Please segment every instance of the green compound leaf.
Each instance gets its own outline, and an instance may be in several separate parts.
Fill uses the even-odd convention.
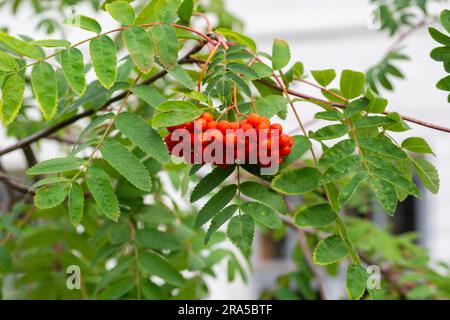
[[[11,49],[21,55],[32,58],[38,60],[42,59],[44,56],[42,52],[39,49],[32,45],[22,40],[9,35],[7,33],[1,32],[0,33],[0,42],[2,42]]]
[[[169,157],[167,148],[158,132],[155,130],[138,115],[133,113],[126,112],[122,112],[118,117],[115,123],[117,128],[133,143],[147,154],[162,163],[165,163],[169,161]]]
[[[84,197],[82,189],[80,185],[76,182],[71,185],[71,187],[69,192],[68,201],[68,205],[69,213],[72,224],[76,226],[77,225],[81,222],[83,216],[84,206]]]
[[[407,158],[406,153],[396,146],[391,142],[384,139],[379,138],[375,137],[367,137],[359,140],[359,144],[364,148],[371,151],[391,158],[398,159],[403,159]]]
[[[89,17],[81,15],[77,15],[69,18],[64,21],[65,24],[83,29],[89,31],[93,32],[98,34],[101,33],[102,29],[99,23],[95,20]]]
[[[370,179],[370,183],[375,194],[378,200],[383,208],[389,215],[393,215],[395,211],[397,204],[397,197],[395,189],[392,184],[385,180],[377,178]]]
[[[135,13],[134,9],[128,2],[124,1],[114,1],[116,2],[108,3],[105,7],[106,9],[113,19],[124,25],[132,25],[135,19]]]
[[[272,68],[275,70],[279,70],[286,66],[289,62],[291,57],[289,46],[287,42],[283,40],[279,39],[275,39],[273,43],[272,52]]]
[[[105,160],[132,184],[136,187],[144,191],[150,192],[152,189],[152,180],[147,170],[140,160],[121,143],[112,139],[108,139],[103,142],[101,150],[102,155]]]
[[[334,181],[346,174],[357,169],[361,164],[361,159],[359,155],[354,155],[343,159],[333,165],[326,170],[319,180],[319,184],[323,185]]]
[[[347,269],[346,276],[346,289],[349,299],[353,300],[357,300],[361,299],[365,291],[366,287],[367,273],[364,267],[360,265],[354,264],[350,264]]]
[[[160,63],[168,70],[169,70],[175,66],[177,62],[178,56],[179,47],[177,35],[175,29],[171,25],[159,24],[152,27],[150,32],[154,47],[156,53],[159,58]]]
[[[87,186],[100,210],[110,219],[114,221],[118,221],[120,214],[120,210],[118,205],[118,201],[112,187],[111,183],[108,178],[105,172],[100,167],[93,165],[88,168],[86,172],[86,182]]]
[[[312,206],[303,208],[297,211],[294,218],[295,224],[301,227],[312,227],[316,228],[325,226],[335,221],[337,217],[336,214],[330,205],[326,204],[320,204]]]
[[[363,93],[365,82],[365,77],[364,73],[348,70],[344,70],[341,75],[340,84],[340,89],[342,96],[348,99],[352,99],[358,97]]]
[[[278,229],[282,227],[283,223],[277,212],[265,205],[261,203],[255,202],[247,202],[240,205],[243,212],[251,216],[253,220],[264,226],[268,228],[274,229]]]
[[[286,205],[282,197],[277,193],[265,186],[259,183],[251,181],[241,183],[240,188],[241,193],[260,202],[278,212],[283,214],[287,214],[287,210]]]
[[[317,169],[309,167],[292,170],[287,170],[283,172],[279,175],[273,179],[272,184],[273,189],[285,194],[289,195],[293,195],[304,194],[313,190],[317,188],[320,175],[319,171]]]
[[[339,200],[339,205],[342,207],[349,201],[359,186],[367,177],[367,173],[365,172],[359,172],[354,175],[346,185],[340,190],[339,195],[338,202]]]
[[[219,212],[212,220],[205,236],[204,242],[206,245],[209,241],[212,234],[216,231],[232,217],[236,211],[238,207],[235,205],[230,205]]]
[[[56,158],[40,162],[26,171],[27,175],[37,175],[58,173],[70,171],[79,169],[84,163],[83,159],[71,157],[65,158]]]
[[[321,265],[328,265],[340,261],[348,255],[349,251],[348,247],[344,240],[340,236],[336,235],[333,235],[320,241],[316,247],[313,253],[313,259],[314,263]]]
[[[247,214],[242,215],[233,217],[230,221],[227,228],[227,235],[231,242],[239,248],[245,253],[249,252],[251,248],[255,231],[255,225],[253,220],[251,216]]]
[[[63,184],[59,184],[52,186],[48,187],[44,187],[38,190],[35,195],[34,200],[36,207],[40,209],[50,209],[55,207],[61,204],[65,199],[67,195],[67,186]]]
[[[123,30],[122,35],[123,41],[133,61],[138,68],[142,73],[147,74],[152,70],[154,62],[154,50],[152,41],[149,33],[142,28],[138,27],[133,27]]]
[[[169,262],[158,255],[153,253],[144,252],[140,254],[139,261],[139,265],[142,270],[152,275],[158,276],[168,283],[179,287],[185,285],[185,280],[177,269],[174,268]]]
[[[318,162],[318,166],[323,167],[328,167],[338,162],[343,159],[348,157],[354,153],[356,146],[353,140],[344,140],[339,142],[330,148],[326,150]]]
[[[61,64],[64,75],[66,77],[67,81],[71,87],[78,96],[83,96],[86,90],[85,69],[83,56],[80,50],[73,48],[69,48],[61,52]]]
[[[212,172],[207,175],[196,185],[191,194],[190,202],[194,202],[198,200],[207,195],[217,187],[224,181],[234,172],[235,168],[234,165],[226,168],[220,168],[218,167],[214,168]]]
[[[49,63],[45,62],[38,63],[33,68],[31,75],[31,79],[33,90],[36,96],[37,101],[45,119],[49,120],[53,117],[57,110],[57,105],[58,91],[56,78],[56,74],[53,68]]]
[[[24,96],[25,86],[25,79],[21,75],[17,74],[12,74],[6,81],[4,85],[3,90],[2,100],[0,100],[0,116],[2,121],[5,125],[9,125],[15,119],[21,108]]]
[[[98,79],[103,86],[107,89],[111,88],[114,84],[116,80],[117,76],[117,50],[114,43],[112,39],[105,35],[101,35],[93,40],[92,39],[89,45],[90,53],[95,73]]]
[[[336,124],[334,125],[329,125],[321,128],[315,132],[311,135],[314,139],[319,140],[328,140],[338,138],[348,133],[349,129],[349,127],[345,124]]]
[[[195,227],[198,228],[200,227],[210,220],[230,202],[234,197],[236,193],[237,189],[237,185],[229,185],[223,188],[212,197],[208,201],[201,209],[198,214],[195,221]]]

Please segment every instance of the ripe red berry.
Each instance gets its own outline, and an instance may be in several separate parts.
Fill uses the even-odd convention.
[[[261,117],[257,114],[255,113],[253,113],[249,115],[247,119],[248,123],[256,127],[262,122],[262,121]]]
[[[284,157],[285,156],[289,155],[291,151],[290,147],[286,147],[288,146],[281,148],[280,151],[280,155]]]
[[[231,122],[228,124],[228,128],[231,129],[235,130],[239,128],[239,124],[236,122]]]
[[[216,129],[218,124],[217,121],[213,120],[209,122],[208,121],[207,128],[208,129]]]
[[[255,129],[253,127],[253,126],[247,123],[246,123],[242,125],[241,124],[241,129],[245,132],[249,130]]]
[[[269,127],[270,125],[270,120],[266,117],[261,117],[261,122],[264,123],[266,123]]]
[[[283,131],[282,130],[282,126],[280,124],[276,123],[270,125],[270,129],[275,130],[277,130],[277,132],[278,130],[280,137]]]
[[[224,120],[220,121],[217,125],[217,129],[218,129],[224,134],[226,134],[226,130],[228,129],[228,121]]]
[[[283,133],[280,137],[280,142],[279,140],[280,146],[281,148],[287,146],[289,142],[289,136],[288,136],[284,134]]]
[[[210,112],[206,112],[202,114],[201,118],[205,119],[208,122],[213,120],[213,116]]]
[[[194,127],[195,129],[203,131],[206,130],[207,126],[207,121],[205,119],[201,118],[200,118],[194,121]]]
[[[266,122],[262,122],[256,127],[260,130],[265,130],[269,129],[269,124]]]
[[[240,121],[239,125],[242,129],[242,126],[248,124],[248,121],[246,120],[241,120],[243,121]]]

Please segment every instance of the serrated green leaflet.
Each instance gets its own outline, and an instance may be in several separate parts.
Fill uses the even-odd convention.
[[[18,70],[18,66],[17,62],[14,58],[7,54],[1,51],[0,52],[0,71],[8,72],[12,72],[13,71]]]
[[[124,1],[114,1],[116,2],[106,4],[105,8],[111,16],[114,19],[120,23],[124,25],[129,25],[133,23],[135,19],[135,13],[134,9],[128,2]]]
[[[143,29],[139,27],[134,26],[123,31],[122,34],[123,41],[133,61],[138,68],[142,73],[147,74],[152,70],[154,62],[154,50],[151,38],[148,32]]]
[[[178,56],[179,46],[177,36],[175,31],[173,27],[169,25],[161,24],[153,26],[150,32],[153,43],[154,48],[156,53],[159,58],[160,63],[168,70],[175,66],[177,62]]]
[[[36,207],[40,209],[49,209],[57,206],[63,202],[66,197],[67,193],[67,186],[62,184],[52,186],[48,187],[44,187],[38,190],[35,195],[34,200]]]
[[[291,153],[286,157],[285,156],[284,161],[282,164],[282,168],[284,168],[288,166],[297,160],[299,160],[302,155],[308,150],[311,148],[311,144],[310,140],[306,137],[301,135],[295,135],[297,136],[293,136],[294,140],[294,143],[291,149]]]
[[[169,69],[169,74],[177,80],[180,84],[189,89],[192,90],[195,88],[195,84],[193,80],[187,71],[183,69],[180,65],[175,65],[170,71]]]
[[[359,144],[364,148],[373,152],[378,153],[385,156],[396,159],[404,159],[408,156],[401,149],[396,146],[391,142],[384,139],[379,138],[375,137],[367,137],[359,140]]]
[[[235,168],[234,165],[226,168],[221,168],[217,167],[213,169],[213,171],[204,177],[196,186],[193,190],[191,194],[190,201],[194,202],[207,195],[217,187],[228,177],[234,172]]]
[[[331,69],[327,69],[325,70],[313,70],[312,69],[311,74],[314,78],[321,86],[326,87],[335,79],[336,75],[336,74],[335,70]]]
[[[316,228],[325,226],[335,221],[337,216],[332,207],[328,204],[319,204],[308,207],[303,208],[297,211],[295,217],[295,224],[302,227],[312,227]]]
[[[63,47],[67,47],[71,46],[71,43],[69,41],[61,39],[45,39],[43,40],[38,40],[30,42],[30,44],[37,46],[47,47],[50,48]]]
[[[279,212],[283,214],[287,214],[287,209],[284,201],[282,197],[278,194],[272,190],[265,186],[259,183],[251,181],[248,181],[241,183],[240,188],[241,192],[248,197],[252,198]]]
[[[417,158],[411,158],[415,169],[419,178],[423,183],[427,189],[431,192],[435,194],[438,192],[440,182],[439,175],[435,167],[425,159]]]
[[[137,230],[136,233],[136,240],[138,244],[143,247],[148,248],[159,250],[165,249],[174,250],[180,250],[183,248],[183,244],[172,234],[167,232],[163,232],[156,229],[145,228],[147,229]]]
[[[12,74],[6,81],[3,88],[3,92],[2,99],[0,99],[0,114],[2,122],[6,125],[8,125],[15,119],[21,108],[23,99],[24,98],[25,82],[24,78],[18,74]]]
[[[323,167],[328,167],[349,156],[353,154],[355,150],[356,146],[353,140],[343,140],[334,145],[330,149],[326,150],[318,162],[318,166]]]
[[[360,265],[354,264],[350,264],[347,269],[346,276],[346,289],[349,299],[355,300],[359,300],[363,295],[365,291],[366,287],[367,272],[366,272],[365,268]]]
[[[289,102],[286,98],[281,96],[275,95],[270,95],[265,97],[264,97],[255,101],[256,109],[258,110],[258,114],[264,117],[270,118],[275,115],[279,112],[287,109],[286,108],[286,107]]]
[[[85,30],[93,32],[98,34],[101,33],[102,29],[99,23],[95,20],[89,17],[82,15],[76,15],[65,20],[64,23],[68,25],[74,26]]]
[[[409,194],[413,195],[418,198],[422,198],[422,194],[419,188],[415,184],[396,172],[391,170],[381,169],[377,168],[377,169],[372,170],[372,174],[389,182],[395,186],[403,190]]]
[[[89,48],[93,66],[98,79],[103,86],[108,89],[112,87],[116,81],[117,73],[117,51],[114,42],[108,36],[104,35],[100,35],[100,36],[90,41]]]
[[[78,49],[74,48],[69,48],[61,52],[61,64],[62,70],[68,82],[71,87],[79,96],[83,96],[86,90],[86,85],[84,65],[84,61],[82,53]]]
[[[358,168],[361,164],[361,159],[359,155],[354,155],[343,159],[337,162],[328,168],[320,178],[319,180],[319,184],[326,184],[334,181],[338,179],[344,175]]]
[[[150,192],[152,189],[152,180],[148,172],[145,167],[134,154],[129,151],[125,146],[113,139],[108,139],[104,141],[100,150],[104,159],[133,185],[141,190]]]
[[[321,128],[312,134],[312,137],[317,140],[328,140],[338,138],[348,133],[349,129],[349,127],[345,124],[337,124],[333,125],[329,125]]]
[[[177,11],[182,1],[180,0],[152,0],[144,7],[138,15],[135,21],[135,24],[143,24],[153,22],[163,22],[168,23],[172,22],[176,19],[177,15]]]
[[[342,207],[349,201],[357,189],[360,184],[365,180],[367,176],[367,172],[359,172],[354,174],[354,175],[346,185],[340,190],[339,195],[338,202],[339,200],[339,205]]]
[[[173,126],[184,123],[192,121],[201,116],[204,111],[205,110],[201,109],[189,102],[183,101],[167,101],[157,106],[157,112],[153,118],[152,123],[153,127],[164,127]]]
[[[56,74],[53,68],[49,63],[45,62],[40,63],[35,65],[32,70],[31,79],[33,90],[36,96],[37,101],[45,119],[49,120],[53,117],[57,110],[57,104],[58,92],[57,87]]]
[[[403,148],[409,151],[417,153],[423,153],[434,154],[431,148],[427,142],[426,141],[426,140],[420,137],[411,137],[404,140],[401,145],[402,147]]]
[[[251,216],[247,214],[242,215],[233,217],[230,221],[227,228],[227,235],[231,242],[234,244],[244,252],[246,253],[250,250],[254,235],[255,229],[255,225],[253,220]]]
[[[21,55],[29,57],[38,60],[42,58],[43,58],[43,53],[34,46],[22,40],[9,35],[7,33],[1,32],[0,33],[0,42],[2,42],[6,45],[13,50],[17,52]]]
[[[397,198],[395,189],[392,184],[385,180],[377,178],[371,178],[370,183],[375,194],[380,203],[383,208],[388,214],[393,215],[395,211],[397,204]]]
[[[224,28],[219,28],[214,31],[226,37],[235,41],[240,44],[244,45],[251,49],[252,51],[256,52],[256,44],[253,39],[239,32]]]
[[[261,203],[255,202],[246,202],[240,205],[243,212],[251,216],[253,220],[264,226],[268,228],[275,229],[280,229],[283,225],[282,221],[277,212],[265,205]]]
[[[339,235],[333,235],[320,241],[316,247],[313,253],[313,257],[314,263],[321,265],[327,265],[341,260],[347,256],[349,252],[348,246],[345,242]]]
[[[68,206],[70,218],[73,225],[76,225],[80,223],[82,219],[83,215],[84,205],[84,196],[82,190],[82,189],[79,184],[75,182],[71,186],[69,193],[68,200]]]
[[[27,175],[37,175],[57,173],[70,171],[79,169],[84,163],[83,159],[71,157],[65,158],[56,158],[40,162],[26,171]]]
[[[365,77],[364,73],[348,70],[344,70],[341,75],[340,84],[340,89],[341,93],[344,97],[348,99],[352,99],[357,97],[361,95],[363,91],[365,83]]]
[[[168,283],[177,286],[184,286],[185,280],[181,275],[178,270],[173,267],[169,262],[158,255],[153,253],[144,252],[140,255],[139,260],[139,265],[142,270],[151,274],[151,275],[155,275],[161,278]]]
[[[368,117],[364,117],[355,122],[354,128],[357,129],[386,126],[387,125],[394,124],[395,122],[394,120],[383,116],[372,116]]]
[[[230,205],[219,212],[212,220],[209,227],[204,239],[205,245],[209,242],[211,235],[216,231],[232,217],[236,211],[238,207],[235,205]]]
[[[314,168],[307,167],[293,170],[287,170],[283,172],[272,180],[272,187],[276,190],[285,194],[291,195],[302,194],[312,191],[318,187],[318,182],[320,177],[320,173]]]
[[[159,161],[163,163],[167,162],[169,159],[167,148],[158,132],[155,130],[140,117],[136,114],[127,112],[123,112],[118,117],[115,124],[118,129],[137,146],[147,154]]]
[[[236,193],[237,189],[237,185],[229,185],[223,188],[212,197],[208,201],[201,209],[198,214],[195,221],[195,227],[198,228],[200,227],[210,220],[230,202],[234,197]]]
[[[118,221],[120,214],[120,210],[118,205],[118,201],[112,187],[107,175],[100,167],[94,165],[89,167],[86,172],[86,182],[87,186],[100,210],[109,218],[114,221]]]

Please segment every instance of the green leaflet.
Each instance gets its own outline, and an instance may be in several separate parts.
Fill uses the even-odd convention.
[[[279,175],[273,179],[272,184],[273,189],[285,194],[292,195],[303,194],[311,191],[317,188],[320,175],[319,171],[314,168],[308,167],[291,170],[287,170],[283,172]]]
[[[148,32],[147,32],[142,28],[134,26],[124,30],[122,34],[123,41],[133,61],[140,71],[147,75],[152,69],[154,62],[154,50],[151,38]]]
[[[450,47],[440,47],[433,49],[430,54],[431,58],[437,61],[442,62],[450,61]]]
[[[318,162],[318,166],[323,167],[328,167],[334,164],[343,159],[348,157],[354,153],[356,146],[353,140],[344,140],[337,143],[327,150],[324,153]]]
[[[124,25],[132,25],[135,19],[135,13],[134,9],[128,2],[124,1],[116,1],[111,3],[107,3],[105,7],[106,9],[113,19]]]
[[[40,209],[50,209],[57,206],[63,202],[67,194],[67,186],[63,184],[59,184],[54,186],[46,187],[41,188],[37,191],[34,198],[35,206]]]
[[[198,200],[207,195],[217,187],[227,178],[234,172],[235,168],[234,165],[226,168],[220,168],[218,167],[214,168],[212,172],[207,175],[196,185],[191,194],[190,201],[194,202]]]
[[[313,77],[321,86],[326,87],[336,78],[336,74],[335,70],[331,69],[326,69],[324,70],[313,70],[312,69],[311,74]]]
[[[226,68],[236,73],[241,74],[245,77],[253,78],[257,78],[258,76],[258,74],[250,67],[245,64],[237,62],[230,62],[232,63],[228,63]]]
[[[116,300],[121,298],[129,292],[134,289],[134,288],[136,284],[133,278],[128,276],[126,277],[121,279],[111,284],[104,290],[101,293],[98,297],[101,300]]]
[[[101,33],[102,29],[100,25],[97,21],[92,18],[82,15],[76,15],[65,20],[64,23],[68,25],[80,28],[89,31],[99,34]]]
[[[160,93],[157,89],[148,85],[137,85],[139,86],[134,86],[130,88],[130,91],[135,95],[154,108],[167,100],[165,96]]]
[[[330,205],[325,203],[321,204],[315,205],[303,208],[298,210],[295,215],[295,224],[301,227],[312,227],[316,228],[325,226],[335,221],[337,217],[336,214]]]
[[[74,182],[71,186],[69,193],[68,200],[68,207],[71,221],[73,225],[76,225],[80,223],[82,219],[83,215],[84,205],[84,197],[81,186],[76,182]]]
[[[56,184],[66,182],[71,182],[71,180],[67,178],[61,177],[47,177],[49,178],[45,178],[38,181],[31,186],[30,189],[37,189],[37,188],[51,184]]]
[[[89,46],[92,63],[97,77],[101,84],[107,89],[111,88],[114,84],[116,80],[117,74],[117,51],[114,43],[112,39],[105,35],[100,35],[100,36],[91,40]]]
[[[292,148],[291,147],[291,152],[288,156],[284,158],[284,161],[282,165],[283,168],[288,166],[301,157],[305,152],[311,148],[311,144],[310,140],[306,137],[302,135],[297,135],[293,137],[294,139],[294,144]]]
[[[375,137],[367,137],[359,140],[359,144],[364,148],[373,152],[378,153],[385,156],[396,159],[404,159],[408,156],[401,149],[396,146],[391,142],[384,139],[379,138]]]
[[[357,189],[360,184],[366,179],[367,175],[368,174],[364,171],[365,172],[358,172],[354,174],[354,175],[346,185],[340,190],[339,195],[339,205],[342,207],[349,201]]]
[[[212,234],[216,231],[233,216],[236,211],[238,207],[235,205],[230,205],[219,212],[212,220],[205,236],[204,242],[206,245],[209,241]]]
[[[84,163],[83,159],[71,157],[64,158],[56,158],[44,161],[41,162],[32,167],[27,170],[27,175],[37,175],[58,173],[70,171],[79,169]]]
[[[396,172],[391,170],[381,169],[378,168],[371,171],[374,175],[387,181],[410,194],[411,194],[418,198],[422,198],[422,194],[419,188],[412,182]]]
[[[147,229],[137,230],[136,233],[136,240],[139,246],[159,250],[165,249],[174,250],[180,250],[183,248],[183,244],[172,234],[165,231],[165,232],[155,229],[145,228]]]
[[[334,110],[327,110],[329,111],[325,111],[317,112],[313,118],[326,120],[333,121],[343,121],[344,119],[344,117],[341,112]]]
[[[171,25],[160,24],[153,26],[150,32],[154,47],[156,53],[159,58],[160,63],[168,70],[172,68],[176,65],[178,57],[179,46],[177,37],[175,29]]]
[[[320,241],[316,247],[313,253],[313,259],[314,263],[321,265],[328,265],[336,262],[341,260],[347,256],[349,251],[348,247],[344,240],[340,236],[336,235],[333,235]]]
[[[2,100],[0,100],[0,115],[2,122],[6,125],[10,124],[15,118],[19,112],[22,105],[23,97],[24,99],[25,82],[24,78],[20,74],[14,73],[7,79],[4,85],[3,90]]]
[[[237,186],[233,184],[234,185],[229,185],[223,188],[212,197],[208,201],[200,210],[196,218],[195,223],[195,227],[198,228],[200,227],[210,220],[221,210],[233,199],[235,195],[237,190]]]
[[[176,19],[177,15],[177,11],[181,4],[181,0],[152,0],[146,5],[138,15],[135,21],[136,25],[143,24],[153,22],[158,22],[171,23]]]
[[[168,283],[177,286],[184,286],[185,280],[179,272],[179,271],[172,266],[169,262],[158,255],[153,253],[144,252],[140,254],[139,261],[139,265],[142,270],[151,274],[151,275],[155,275],[161,278]]]
[[[6,45],[11,49],[21,55],[29,57],[38,60],[44,57],[42,52],[39,49],[32,45],[22,40],[9,35],[7,33],[1,32],[0,33],[0,42],[2,42]]]
[[[88,168],[86,172],[86,182],[87,186],[100,210],[110,219],[114,221],[118,221],[120,214],[120,210],[118,205],[118,201],[112,187],[107,175],[100,167],[93,165]]]
[[[6,73],[15,71],[19,69],[17,62],[14,58],[7,54],[1,51],[0,52],[0,71],[2,71],[6,72]]]
[[[126,147],[116,140],[110,139],[106,139],[103,143],[101,150],[102,155],[105,160],[132,184],[136,187],[144,191],[150,192],[152,189],[152,180],[146,168],[133,153],[130,152]]]
[[[244,45],[251,49],[252,51],[256,52],[257,50],[256,44],[253,39],[239,32],[224,28],[219,28],[214,31],[224,36],[229,39],[231,39],[235,41],[240,44]]]
[[[311,135],[314,139],[319,140],[328,140],[338,138],[348,133],[349,129],[349,127],[345,124],[336,124],[334,125],[330,125],[323,127],[319,129]]]
[[[184,101],[167,101],[157,106],[158,113],[155,114],[152,120],[152,127],[164,127],[173,126],[184,123],[192,121],[196,119],[203,114],[204,110],[199,108],[191,103]]]
[[[347,267],[346,278],[346,289],[349,299],[356,300],[361,299],[365,291],[366,287],[367,273],[364,267],[360,265],[355,264],[351,264]]]
[[[240,188],[241,192],[248,197],[252,198],[277,211],[283,214],[287,214],[287,210],[286,205],[282,197],[278,194],[272,190],[265,186],[259,183],[252,181],[248,181],[241,183]]]
[[[357,121],[356,122],[354,126],[355,129],[369,128],[376,127],[380,127],[392,124],[394,124],[396,121],[392,119],[388,118],[384,116],[372,116],[368,117],[363,117],[361,118]]]
[[[230,221],[227,228],[227,235],[231,242],[239,248],[246,254],[251,248],[253,240],[255,229],[255,225],[253,220],[251,216],[247,214],[242,215],[233,217]]]
[[[154,204],[155,205],[145,205],[141,207],[136,214],[136,218],[147,226],[156,226],[160,224],[169,224],[175,222],[176,218],[172,212],[162,205],[158,205]]]
[[[334,181],[346,174],[358,168],[361,164],[361,159],[359,155],[354,155],[343,159],[333,165],[326,170],[319,180],[319,184],[323,185]]]
[[[264,117],[270,118],[277,114],[277,113],[281,111],[286,110],[286,107],[289,102],[288,101],[285,97],[277,95],[270,95],[265,97],[264,97],[255,101],[256,109],[258,110],[258,114]]]
[[[341,75],[340,84],[340,89],[342,96],[348,99],[352,99],[360,96],[363,92],[364,87],[365,83],[365,77],[364,73],[348,70],[344,70]]]
[[[36,40],[29,43],[35,46],[39,46],[51,48],[62,47],[70,47],[71,45],[71,43],[69,41],[61,39],[46,39],[42,40]]]
[[[84,60],[81,51],[75,48],[69,48],[61,52],[61,62],[62,70],[69,84],[74,91],[78,96],[83,96],[86,90],[85,69],[84,64]]]
[[[177,80],[180,84],[189,89],[192,90],[195,88],[195,83],[187,71],[183,69],[180,65],[175,65],[170,71],[169,69],[169,74]]]
[[[289,46],[287,42],[281,39],[275,39],[273,43],[272,52],[272,68],[275,70],[279,70],[286,66],[289,62],[291,57]]]
[[[137,146],[147,154],[162,163],[166,163],[169,159],[167,148],[158,132],[155,130],[138,115],[134,113],[122,112],[118,117],[115,123],[117,128]]]
[[[243,212],[247,214],[253,218],[253,220],[264,226],[268,228],[274,229],[278,229],[282,227],[283,223],[279,216],[277,212],[265,205],[261,203],[257,202],[246,202],[240,205]]]
[[[37,101],[45,119],[49,120],[53,117],[57,110],[57,105],[58,91],[57,87],[56,74],[53,68],[49,63],[45,62],[41,62],[33,67],[31,75],[31,79],[33,90],[35,94]]]
[[[426,141],[426,140],[420,137],[411,137],[406,139],[402,142],[401,147],[409,151],[417,153],[423,153],[434,154],[431,148],[427,142]]]
[[[180,6],[179,7],[177,11],[178,16],[183,23],[188,24],[189,24],[193,13],[194,7],[194,0],[184,0]]]
[[[430,163],[426,160],[421,158],[410,158],[413,164],[419,178],[425,186],[429,191],[435,194],[438,192],[440,182],[439,175],[435,167]]]
[[[385,180],[377,178],[370,179],[370,183],[375,194],[380,203],[383,208],[389,215],[393,215],[395,211],[397,204],[397,197],[395,189],[392,184]]]

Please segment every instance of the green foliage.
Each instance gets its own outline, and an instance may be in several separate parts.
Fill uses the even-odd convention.
[[[33,90],[36,96],[37,101],[45,119],[48,120],[53,117],[57,110],[57,94],[58,96],[57,87],[56,74],[52,66],[49,63],[43,62],[34,66],[32,71],[31,78]]]
[[[90,41],[89,48],[93,66],[98,79],[103,86],[107,89],[111,88],[114,84],[116,80],[117,74],[117,51],[114,43],[112,39],[105,35],[102,35]]]
[[[333,235],[326,238],[319,242],[314,251],[313,254],[314,263],[321,265],[328,265],[336,262],[344,258],[348,255],[348,248],[345,242],[339,235]]]
[[[145,74],[149,73],[152,69],[154,61],[154,51],[152,41],[148,32],[146,32],[143,28],[137,27],[131,27],[131,28],[124,30],[122,34],[123,41],[133,61],[140,71]]]

